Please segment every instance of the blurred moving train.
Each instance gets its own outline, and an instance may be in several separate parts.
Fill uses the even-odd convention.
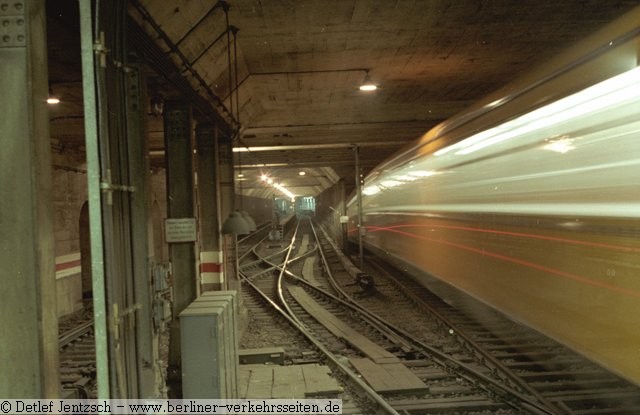
[[[426,133],[414,144],[380,165],[366,178],[362,192],[364,246],[409,270],[426,286],[453,287],[568,346],[635,383],[640,385],[640,67],[640,6],[534,72]],[[357,235],[356,197],[349,202],[349,236]]]

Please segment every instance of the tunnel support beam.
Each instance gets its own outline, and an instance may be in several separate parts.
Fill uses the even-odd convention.
[[[192,160],[193,156],[191,135],[192,129],[192,119],[190,106],[185,102],[178,100],[170,100],[165,103],[164,113],[165,155],[167,191],[167,213],[169,219],[194,219],[193,186],[193,175]],[[195,265],[195,248],[193,240],[186,242],[170,243],[169,250],[173,290],[173,319],[171,327],[168,383],[171,384],[173,397],[181,396],[180,383],[180,333],[177,316],[197,297],[197,281]]]
[[[140,398],[160,398],[161,372],[157,347],[154,347],[158,340],[152,321],[152,307],[153,285],[151,272],[152,252],[149,245],[151,226],[149,191],[150,175],[149,155],[144,129],[142,78],[139,64],[129,63],[129,70],[126,75],[127,140],[131,183],[135,190],[131,196],[131,206],[132,246],[135,302],[141,309],[136,313],[137,367],[138,394]]]
[[[233,146],[232,137],[222,134],[218,130],[218,157],[220,192],[220,196],[221,202],[220,207],[222,221],[226,220],[235,208],[235,190],[234,173]]]
[[[80,2],[79,3],[81,38],[81,52],[83,79],[83,91],[85,138],[87,166],[87,176],[90,228],[91,262],[96,366],[97,397],[106,399],[110,398],[110,373],[106,302],[104,255],[101,197],[100,180],[100,152],[98,135],[97,96],[94,62],[92,8],[90,2]]]
[[[192,121],[190,107],[183,101],[168,101],[165,105],[164,120],[167,178],[167,208],[168,218],[194,218],[193,189],[193,171],[192,167],[191,126]],[[173,278],[174,300],[174,316],[180,313],[196,296],[196,275],[193,242],[170,243],[170,258]]]
[[[364,264],[363,241],[362,239],[364,230],[363,225],[362,190],[362,177],[360,163],[359,150],[359,146],[354,146],[355,162],[355,179],[357,203],[357,225],[358,237],[359,259],[359,267],[364,273]]]
[[[220,215],[218,191],[218,180],[216,151],[217,147],[216,140],[216,127],[209,123],[201,123],[196,126],[197,166],[200,234],[200,281],[202,291],[215,290],[222,290],[224,279],[222,268],[222,250],[220,240]]]
[[[219,187],[220,199],[220,215],[223,221],[227,220],[235,208],[235,191],[233,153],[233,144],[232,137],[225,134],[221,134],[218,130],[218,154]],[[237,280],[235,261],[235,244],[234,239],[229,234],[224,237],[226,249],[224,255],[224,262],[226,279],[225,284],[226,289],[236,289],[233,282]]]
[[[47,89],[46,19],[44,1],[21,1],[7,3],[8,8],[0,11],[4,21],[8,23],[0,41],[0,87],[3,95],[0,105],[0,130],[2,134],[2,149],[0,155],[0,259],[3,292],[0,307],[4,335],[0,342],[0,394],[4,398],[55,398],[59,392],[58,345],[52,204],[51,163],[48,111],[46,107]]]

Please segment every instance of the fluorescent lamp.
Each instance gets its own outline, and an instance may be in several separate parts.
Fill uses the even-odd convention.
[[[377,87],[371,80],[369,76],[369,72],[370,71],[366,70],[366,74],[364,79],[360,87],[358,88],[362,91],[373,91],[377,89]]]
[[[377,86],[373,84],[364,84],[359,87],[359,89],[362,91],[373,91],[377,89]]]

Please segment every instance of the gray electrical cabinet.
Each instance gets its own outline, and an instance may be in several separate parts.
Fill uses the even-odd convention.
[[[236,329],[236,318],[237,300],[235,291],[220,291],[212,295],[203,295],[190,304],[180,315],[181,339],[182,383],[183,399],[237,399],[237,381],[238,363]]]
[[[238,341],[238,336],[235,335],[238,327],[236,321],[238,315],[236,301],[236,291],[209,291],[204,293],[192,303],[192,307],[225,306],[224,319],[225,327],[229,328],[228,332],[234,335],[226,335],[224,339],[225,361],[229,362],[226,372],[227,388],[227,397],[231,399],[238,397],[238,390],[237,381],[239,368]]]

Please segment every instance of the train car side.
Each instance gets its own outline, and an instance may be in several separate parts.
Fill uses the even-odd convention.
[[[630,13],[543,67],[427,133],[417,143],[381,165],[366,179],[363,191],[364,243],[379,252],[422,272],[425,284],[432,276],[542,332],[640,385],[640,200],[640,98],[639,37],[640,7]],[[348,204],[351,218],[355,213],[355,199]],[[348,226],[352,234],[356,227],[353,218]]]

